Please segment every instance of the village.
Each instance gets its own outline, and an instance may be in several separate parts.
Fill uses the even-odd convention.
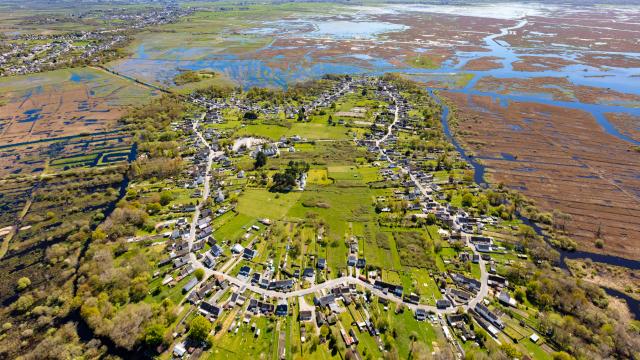
[[[509,282],[497,273],[497,262],[491,256],[499,255],[500,266],[507,266],[514,260],[503,260],[506,256],[523,260],[526,256],[505,248],[483,233],[484,227],[497,225],[501,220],[494,216],[473,216],[447,202],[443,188],[457,181],[451,178],[437,180],[423,165],[425,159],[405,156],[398,143],[403,132],[412,132],[421,125],[410,104],[393,85],[377,78],[349,77],[338,82],[315,99],[299,105],[268,108],[233,97],[226,100],[192,96],[191,101],[206,111],[174,125],[175,129],[191,133],[189,142],[193,148],[192,165],[188,171],[191,180],[182,181],[184,187],[192,190],[192,201],[174,209],[176,213],[193,215],[162,223],[153,239],[166,245],[166,256],[157,266],[167,270],[155,272],[161,287],[175,287],[182,295],[181,304],[192,308],[189,314],[200,314],[216,326],[215,334],[237,334],[242,328],[259,338],[264,328],[256,325],[256,319],[274,319],[291,317],[300,323],[302,344],[311,337],[306,328],[326,341],[319,332],[325,325],[337,331],[346,347],[357,358],[364,358],[357,345],[364,332],[373,339],[381,352],[388,351],[379,321],[371,315],[381,306],[384,312],[393,305],[396,315],[409,311],[414,321],[427,322],[439,328],[456,358],[463,358],[467,342],[475,343],[478,326],[498,342],[505,325],[503,308],[513,308],[518,305],[508,289]],[[225,123],[224,114],[229,111],[256,112],[270,116],[280,113],[289,119],[306,120],[299,114],[311,114],[318,109],[326,108],[346,95],[363,93],[363,88],[377,89],[375,96],[388,105],[376,113],[375,120],[362,135],[352,137],[353,145],[365,149],[375,160],[372,165],[381,182],[400,183],[404,190],[377,197],[374,204],[382,217],[392,213],[392,202],[403,202],[404,210],[414,212],[413,218],[428,221],[433,218],[445,227],[437,230],[439,236],[455,251],[441,272],[428,272],[436,288],[426,298],[415,289],[406,289],[401,282],[386,280],[383,269],[369,265],[356,235],[345,239],[348,250],[338,273],[329,268],[327,257],[310,255],[301,267],[290,264],[291,246],[287,244],[283,259],[265,258],[266,244],[272,239],[277,220],[264,217],[233,231],[240,236],[235,240],[217,237],[214,223],[237,211],[237,202],[229,200],[244,193],[234,182],[254,176],[236,167],[238,157],[244,156],[256,159],[260,152],[271,160],[292,152],[309,141],[301,136],[282,137],[277,141],[254,137],[237,138],[232,142],[226,141],[224,130],[216,130],[216,126]],[[202,350],[202,345],[177,330],[171,350],[175,357],[197,356]],[[518,330],[535,342],[540,338],[533,330],[518,325]],[[297,178],[294,192],[304,192],[308,175]],[[279,358],[286,359],[287,346],[283,341],[277,341]],[[450,263],[476,269],[472,273],[450,269]],[[354,316],[353,324],[339,320],[346,312]],[[434,150],[427,156],[434,160],[442,155],[442,150]],[[321,241],[324,230],[321,225],[317,230],[316,241]],[[477,185],[469,184],[469,190],[478,191]]]
[[[86,21],[90,23],[101,21],[105,24],[92,30],[66,31],[61,33],[45,34],[26,32],[17,34],[0,39],[0,76],[21,75],[46,71],[63,67],[76,66],[80,64],[100,64],[107,60],[117,57],[117,50],[128,44],[132,34],[136,31],[153,26],[172,23],[176,21],[181,17],[193,13],[191,9],[182,9],[175,4],[171,3],[162,8],[147,8],[136,11],[120,9],[114,9],[107,11],[78,13],[71,19],[64,18],[60,19],[54,16],[44,17],[35,17],[22,23],[21,26],[29,26],[62,23],[66,21]]]

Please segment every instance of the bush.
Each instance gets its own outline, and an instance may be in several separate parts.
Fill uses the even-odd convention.
[[[28,311],[30,309],[34,302],[34,300],[32,296],[28,294],[19,297],[13,305],[14,312],[15,311],[19,313],[24,313]]]
[[[22,291],[31,285],[31,280],[27,277],[22,277],[17,281],[17,285],[16,287],[18,291]]]

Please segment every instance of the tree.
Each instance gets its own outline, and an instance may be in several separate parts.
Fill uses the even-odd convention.
[[[300,254],[301,248],[300,250],[300,245],[297,243],[296,242],[289,250],[289,255],[290,255],[292,259],[296,259]]]
[[[530,240],[535,238],[536,237],[536,233],[534,229],[530,226],[521,224],[519,227],[518,231],[518,235],[525,239]]]
[[[202,281],[205,275],[205,273],[204,269],[200,268],[199,268],[194,271],[194,274],[198,280],[198,281]]]
[[[195,341],[205,341],[210,333],[212,326],[210,322],[202,315],[197,315],[191,322],[189,328],[189,337]]]
[[[265,153],[261,151],[260,151],[256,154],[256,158],[254,164],[254,168],[257,169],[258,169],[266,165],[267,161],[267,157]]]
[[[552,353],[552,359],[555,360],[570,360],[574,359],[571,355],[563,351],[558,351],[560,352],[556,352]]]
[[[21,277],[17,282],[17,289],[18,291],[22,291],[31,285],[31,280],[27,277]]]
[[[330,331],[329,327],[325,324],[320,329],[321,336],[326,339],[330,332]]]
[[[254,120],[258,119],[258,114],[252,111],[249,111],[245,113],[243,117],[246,120]]]
[[[428,215],[427,213],[426,221],[427,225],[433,225],[437,222],[437,218],[435,214],[433,213],[429,213]]]
[[[152,324],[145,329],[144,336],[144,342],[148,347],[152,348],[156,347],[164,342],[164,334],[166,330],[164,326],[157,324]]]
[[[146,205],[146,210],[149,214],[153,215],[159,213],[162,209],[162,207],[160,203],[154,202]]]
[[[462,206],[467,207],[471,207],[473,204],[474,200],[474,196],[470,193],[466,193],[462,198]]]
[[[161,205],[165,206],[169,204],[173,199],[174,198],[172,193],[169,191],[165,191],[160,194],[160,198],[159,201]]]

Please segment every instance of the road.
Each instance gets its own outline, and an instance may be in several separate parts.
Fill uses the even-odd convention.
[[[384,155],[383,149],[380,146],[380,144],[384,143],[386,140],[391,134],[392,133],[393,127],[399,120],[399,108],[397,98],[392,94],[389,95],[393,98],[395,105],[394,121],[388,126],[387,131],[383,137],[382,138],[375,141],[376,146],[380,149],[381,154]]]
[[[189,249],[191,250],[196,237],[196,228],[202,206],[205,204],[210,194],[210,184],[211,176],[210,171],[213,160],[217,154],[211,147],[202,134],[198,129],[199,124],[205,117],[207,113],[202,113],[200,119],[193,122],[193,129],[195,133],[208,150],[204,181],[204,188],[201,200],[196,207],[191,223],[189,237]],[[197,262],[195,255],[192,251],[191,254],[192,260]]]

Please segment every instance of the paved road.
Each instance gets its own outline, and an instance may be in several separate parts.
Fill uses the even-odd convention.
[[[202,206],[204,205],[210,194],[210,184],[211,176],[210,171],[214,157],[217,155],[198,129],[199,124],[205,117],[207,113],[203,113],[200,118],[200,119],[193,122],[193,129],[199,138],[207,148],[208,150],[207,162],[205,171],[204,188],[202,198],[200,202],[196,207],[191,223],[189,237],[189,249],[191,249],[196,236],[196,228]],[[195,254],[191,253],[193,260],[195,260]]]
[[[388,126],[386,134],[380,139],[379,139],[375,141],[376,147],[381,148],[380,151],[383,156],[384,154],[383,150],[380,146],[380,144],[384,143],[389,136],[391,135],[393,128],[393,127],[399,120],[399,109],[398,102],[396,98],[393,94],[390,94],[393,99],[395,104],[395,108],[394,119],[392,123]]]

